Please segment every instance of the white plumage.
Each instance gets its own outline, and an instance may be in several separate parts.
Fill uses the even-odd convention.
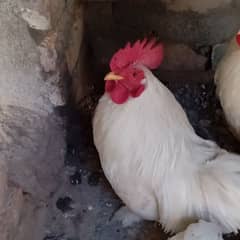
[[[222,233],[221,229],[215,224],[200,220],[198,223],[196,223],[189,225],[185,231],[178,234],[168,239],[169,240],[223,240]]]
[[[217,94],[220,100],[223,110],[225,114],[225,117],[234,135],[240,140],[240,106],[239,108],[240,100],[240,46],[237,42],[236,36],[230,42],[225,54],[223,58],[217,68],[215,75],[215,81],[217,88]]]
[[[140,97],[129,99],[126,103],[119,105],[114,103],[106,93],[100,100],[96,110],[93,122],[94,141],[99,154],[104,173],[117,194],[132,212],[144,219],[159,221],[167,231],[177,232],[184,229],[190,223],[194,222],[198,219],[202,219],[220,224],[224,232],[236,232],[240,225],[240,157],[219,148],[214,142],[205,140],[196,135],[184,111],[171,92],[147,69],[141,66],[140,68],[144,71],[146,88]]]

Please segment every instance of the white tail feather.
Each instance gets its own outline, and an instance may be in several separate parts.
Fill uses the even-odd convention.
[[[199,173],[199,177],[201,189],[203,196],[203,198],[206,203],[208,214],[211,221],[215,221],[220,224],[225,228],[225,232],[237,231],[240,227],[240,157],[234,154],[223,151],[220,155],[217,156],[216,160],[206,163],[200,171]]]

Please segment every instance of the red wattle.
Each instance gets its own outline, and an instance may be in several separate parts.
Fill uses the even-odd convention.
[[[105,84],[105,91],[109,93],[109,92],[113,91],[116,86],[116,82],[114,81],[106,81]]]
[[[118,104],[122,104],[127,101],[127,100],[129,96],[129,92],[127,88],[126,88],[122,85],[118,83],[116,83],[115,87],[109,92],[110,98],[111,96],[112,101]]]

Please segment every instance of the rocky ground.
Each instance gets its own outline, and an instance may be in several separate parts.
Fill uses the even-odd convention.
[[[109,222],[115,211],[123,204],[114,193],[106,180],[100,166],[98,156],[92,141],[91,116],[98,97],[94,96],[85,99],[82,103],[80,110],[76,111],[68,107],[58,109],[61,115],[67,119],[67,152],[65,162],[65,170],[62,187],[59,191],[53,198],[53,205],[49,207],[51,213],[52,219],[51,223],[47,226],[46,237],[42,240],[108,240],[112,239],[119,240],[141,240],[145,239],[152,240],[166,239],[167,235],[162,232],[160,227],[156,223],[146,222],[141,223],[132,228],[123,229],[119,224]],[[178,73],[170,75],[158,73],[159,77],[173,92],[186,111],[193,126],[198,134],[205,138],[214,140],[223,147],[233,151],[237,151],[238,144],[232,136],[226,126],[221,108],[219,103],[215,96],[215,88],[212,79],[212,73],[197,74],[193,74]],[[176,81],[177,77],[181,77]]]

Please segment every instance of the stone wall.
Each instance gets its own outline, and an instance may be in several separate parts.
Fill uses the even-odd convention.
[[[26,240],[30,239],[39,240],[43,239],[44,230],[43,225],[46,221],[46,210],[50,199],[61,183],[61,177],[64,160],[65,145],[64,122],[55,111],[56,107],[63,105],[66,101],[66,88],[68,84],[65,77],[67,73],[72,75],[77,65],[82,38],[83,24],[82,6],[78,0],[67,1],[63,0],[6,0],[0,2],[0,30],[1,34],[0,42],[0,128],[0,240]]]

